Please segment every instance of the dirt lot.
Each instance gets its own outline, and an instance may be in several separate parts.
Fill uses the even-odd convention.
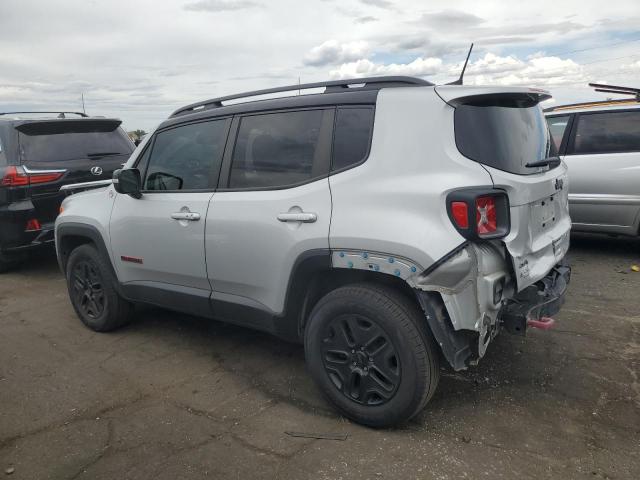
[[[370,430],[338,417],[321,397],[305,372],[302,348],[248,330],[155,309],[141,311],[137,322],[114,334],[96,334],[83,327],[70,308],[64,283],[54,259],[46,256],[32,260],[25,268],[0,278],[0,477],[20,479],[94,479],[259,478],[316,479],[379,478],[428,479],[479,478],[640,479],[640,273],[631,272],[629,266],[640,261],[639,240],[576,236],[571,251],[574,273],[569,299],[552,332],[530,331],[526,339],[501,334],[480,366],[464,374],[445,370],[436,396],[424,412],[410,424],[395,430]],[[284,431],[348,434],[346,441],[293,438]]]

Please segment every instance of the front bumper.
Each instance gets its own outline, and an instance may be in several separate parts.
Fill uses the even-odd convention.
[[[507,300],[500,310],[498,316],[499,323],[510,333],[522,335],[526,333],[527,324],[528,320],[537,320],[555,315],[560,309],[564,302],[567,288],[570,281],[571,269],[567,261],[563,258],[544,278],[524,289],[511,299]]]

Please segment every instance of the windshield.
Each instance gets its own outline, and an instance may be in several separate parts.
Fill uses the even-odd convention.
[[[120,155],[129,155],[133,150],[133,146],[126,134],[121,128],[116,128],[110,131],[58,132],[53,133],[45,132],[38,132],[38,134],[30,134],[20,133],[20,148],[22,161],[38,162],[62,161]]]
[[[526,164],[541,161],[557,154],[550,137],[547,125],[541,109],[538,105],[518,106],[478,103],[480,104],[462,104],[455,109],[455,135],[457,147],[462,154],[475,161],[497,169],[517,174],[539,173],[540,167],[526,167]],[[558,165],[551,163],[550,168]]]

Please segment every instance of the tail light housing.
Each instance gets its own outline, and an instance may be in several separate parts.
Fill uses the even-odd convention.
[[[470,188],[450,192],[447,197],[447,212],[452,223],[459,233],[468,240],[481,240],[501,238],[507,235],[510,230],[510,220],[508,196],[504,191],[492,188]]]
[[[39,220],[35,218],[32,218],[27,221],[25,229],[25,232],[32,232],[39,231],[42,229]]]
[[[15,187],[16,186],[27,186],[31,184],[38,184],[51,182],[59,180],[63,176],[66,171],[65,169],[47,170],[41,170],[29,169],[23,166],[7,166],[0,182],[1,186]]]

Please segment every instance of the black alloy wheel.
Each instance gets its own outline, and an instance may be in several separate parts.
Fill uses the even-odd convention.
[[[382,405],[394,396],[401,380],[401,364],[395,347],[386,333],[374,320],[361,315],[343,315],[334,319],[328,324],[323,341],[322,353],[325,370],[334,386],[349,399],[363,405]]]
[[[85,258],[74,265],[72,274],[74,301],[75,305],[83,314],[92,319],[98,319],[103,313],[106,306],[106,298],[103,286],[103,280],[97,264],[89,258]]]

